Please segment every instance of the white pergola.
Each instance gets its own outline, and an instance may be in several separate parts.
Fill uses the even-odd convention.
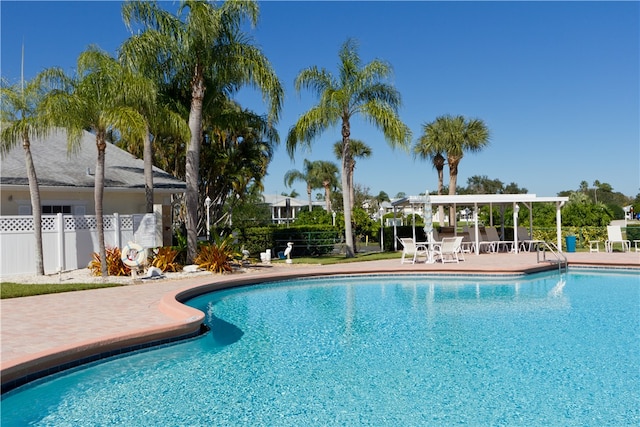
[[[514,234],[513,247],[515,252],[518,253],[518,236],[517,236],[519,204],[526,206],[529,210],[530,235],[531,236],[533,219],[532,214],[532,207],[533,203],[554,203],[556,207],[557,248],[561,251],[561,208],[568,201],[568,197],[539,197],[534,194],[475,194],[471,195],[430,195],[429,198],[432,206],[452,206],[456,212],[458,206],[473,207],[473,219],[475,230],[475,253],[479,254],[478,206],[489,206],[491,210],[495,206],[499,206],[512,205],[513,209]],[[399,208],[410,207],[415,211],[417,206],[424,206],[426,202],[426,196],[410,196],[394,201],[392,204],[395,214]],[[394,244],[397,245],[397,231],[394,224]],[[414,225],[414,239],[415,241],[415,222]]]

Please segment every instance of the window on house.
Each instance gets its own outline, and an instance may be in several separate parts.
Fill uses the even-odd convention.
[[[42,214],[55,214],[59,213],[66,214],[71,214],[72,207],[69,205],[43,205],[42,208]]]

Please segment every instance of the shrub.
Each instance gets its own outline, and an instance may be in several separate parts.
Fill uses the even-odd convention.
[[[124,264],[121,259],[121,250],[117,247],[105,247],[108,276],[125,276],[130,274],[131,269]],[[99,253],[94,252],[92,256],[93,260],[89,263],[88,268],[94,276],[101,276],[101,265]]]

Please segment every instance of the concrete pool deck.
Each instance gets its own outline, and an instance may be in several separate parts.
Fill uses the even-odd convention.
[[[460,274],[524,274],[557,269],[556,264],[538,263],[535,251],[520,254],[502,253],[498,254],[466,255],[466,260],[456,264],[400,264],[399,259],[327,265],[299,265],[275,264],[253,268],[245,272],[226,275],[203,275],[177,280],[146,281],[142,283],[110,288],[0,300],[1,331],[0,362],[2,390],[8,390],[30,380],[76,364],[80,361],[86,361],[155,343],[198,334],[204,314],[179,302],[202,293],[227,287],[291,278],[324,275],[385,273],[392,274],[423,273]],[[571,266],[584,266],[640,269],[640,253],[601,253],[565,253]]]

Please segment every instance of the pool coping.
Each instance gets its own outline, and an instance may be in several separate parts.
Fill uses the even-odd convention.
[[[196,279],[175,281],[175,289],[163,293],[154,308],[167,320],[161,325],[137,328],[107,335],[97,336],[87,339],[2,361],[0,365],[1,392],[4,393],[37,379],[86,363],[109,357],[188,338],[202,333],[203,313],[182,303],[188,300],[208,292],[242,286],[301,278],[351,275],[355,276],[395,274],[399,275],[456,276],[508,277],[528,275],[558,269],[556,264],[526,261],[523,265],[506,261],[501,266],[481,264],[475,266],[468,263],[462,267],[446,265],[439,266],[419,264],[397,265],[398,260],[384,260],[322,266],[309,266],[293,268],[284,265],[251,274],[244,274],[217,276],[201,276]],[[569,267],[588,268],[640,269],[640,257],[627,261],[613,260],[609,262],[593,259],[570,261]],[[494,263],[502,264],[497,255],[484,255]]]

